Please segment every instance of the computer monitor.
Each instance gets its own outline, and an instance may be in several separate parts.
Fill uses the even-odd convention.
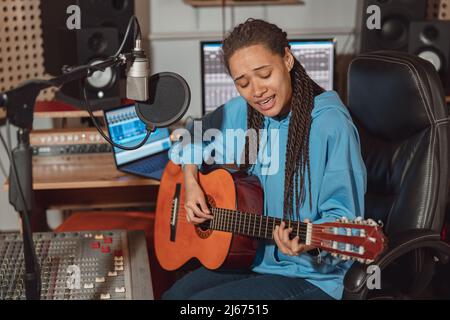
[[[202,96],[203,114],[213,111],[219,106],[225,103],[232,98],[239,95],[234,83],[228,74],[222,60],[221,51],[221,41],[209,41],[207,42],[201,42],[202,92]],[[302,64],[309,75],[322,87],[326,90],[334,90],[335,59],[336,43],[335,39],[290,39],[291,50],[294,55]]]

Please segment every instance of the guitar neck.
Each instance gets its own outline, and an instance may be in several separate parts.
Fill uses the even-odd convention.
[[[273,239],[273,232],[276,226],[281,224],[283,220],[278,218],[254,214],[219,208],[212,208],[213,219],[205,223],[205,227],[215,230],[229,232],[236,234],[265,239]],[[308,233],[308,224],[301,222],[288,220],[290,221],[285,221],[287,228],[291,228],[293,229],[290,235],[291,239],[299,235],[299,243],[307,243]]]

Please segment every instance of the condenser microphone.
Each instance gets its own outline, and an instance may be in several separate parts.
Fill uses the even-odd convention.
[[[127,98],[132,100],[139,101],[147,101],[149,98],[148,84],[149,74],[149,61],[144,52],[141,45],[141,40],[137,39],[135,45],[133,52],[133,60],[129,69],[127,73],[127,79],[126,92]]]

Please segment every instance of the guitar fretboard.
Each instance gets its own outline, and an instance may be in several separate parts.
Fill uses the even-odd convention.
[[[276,226],[281,224],[283,220],[278,218],[243,212],[219,208],[211,208],[214,217],[211,221],[205,222],[202,226],[206,228],[248,236],[266,239],[273,239],[273,232]],[[287,220],[285,223],[287,228],[291,228],[293,229],[290,235],[291,239],[298,235],[301,243],[305,243],[307,232],[307,228],[308,224],[298,221]]]

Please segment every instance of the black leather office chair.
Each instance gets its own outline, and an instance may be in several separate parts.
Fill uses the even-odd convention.
[[[355,262],[344,279],[344,299],[422,298],[432,278],[437,263],[446,263],[450,255],[450,246],[439,239],[444,222],[449,184],[449,116],[441,83],[438,74],[430,63],[420,58],[405,53],[381,51],[357,56],[350,65],[348,77],[348,106],[360,133],[363,157],[367,168],[368,182],[365,217],[384,222],[383,229],[388,238],[388,249],[372,264],[379,265],[381,272],[381,290],[369,290],[367,284],[368,277],[367,266]]]

